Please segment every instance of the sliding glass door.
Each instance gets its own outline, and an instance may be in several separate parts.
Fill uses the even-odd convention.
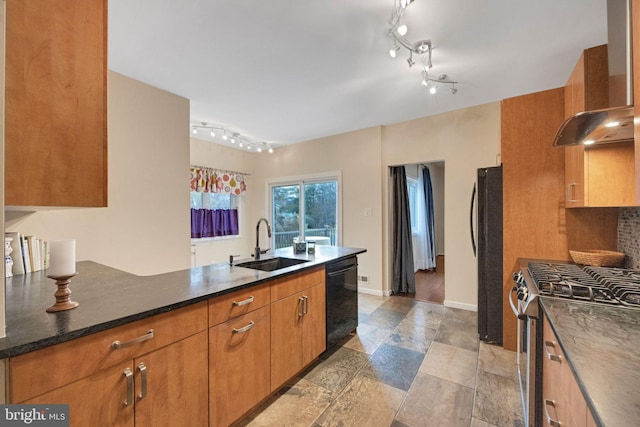
[[[291,246],[294,239],[299,239],[303,238],[307,241],[313,241],[319,245],[339,245],[339,177],[332,176],[324,178],[309,178],[271,184],[271,206],[274,247],[279,248]]]

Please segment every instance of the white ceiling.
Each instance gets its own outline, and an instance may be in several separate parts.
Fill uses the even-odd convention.
[[[190,99],[192,123],[206,122],[223,125],[255,140],[271,142],[277,146],[379,125],[386,125],[564,85],[583,48],[606,43],[606,0],[417,0],[407,8],[404,21],[409,26],[408,40],[431,39],[434,47],[432,77],[444,73],[460,83],[455,97],[445,90],[431,96],[422,86],[419,63],[409,69],[403,50],[394,61],[388,54],[392,41],[386,32],[394,0],[109,0],[109,69]]]

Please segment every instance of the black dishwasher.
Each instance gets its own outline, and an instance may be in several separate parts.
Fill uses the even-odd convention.
[[[353,256],[326,264],[326,317],[327,349],[338,343],[357,328],[358,323],[357,268],[357,257]]]

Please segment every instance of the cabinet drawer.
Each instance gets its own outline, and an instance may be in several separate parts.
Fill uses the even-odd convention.
[[[324,265],[316,268],[287,276],[281,279],[277,279],[272,282],[271,289],[271,301],[273,302],[302,291],[325,281],[325,270]]]
[[[222,296],[213,298],[209,300],[209,326],[213,326],[227,321],[233,318],[243,315],[266,305],[270,303],[270,296],[269,283],[244,289]]]
[[[266,306],[245,315],[209,329],[209,379],[210,401],[210,427],[229,426],[270,394],[270,307]]]
[[[206,301],[186,307],[121,326],[9,359],[9,402],[17,403],[93,374],[98,371],[157,349],[207,329],[207,314]],[[133,340],[147,335],[152,328],[154,337],[129,344]],[[114,341],[119,341],[123,345],[120,349],[113,348]]]

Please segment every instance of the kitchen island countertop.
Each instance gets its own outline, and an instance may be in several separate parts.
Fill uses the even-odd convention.
[[[46,308],[54,304],[55,281],[46,277],[46,272],[42,271],[6,278],[6,337],[0,339],[0,359],[15,356],[64,342],[209,299],[227,293],[365,252],[365,249],[329,246],[316,246],[315,254],[294,254],[291,247],[276,250],[274,256],[303,259],[308,262],[270,272],[250,269],[222,263],[150,276],[139,276],[89,261],[77,262],[78,274],[70,281],[71,299],[80,303],[76,309],[56,313],[47,313]]]
[[[552,298],[540,297],[541,305],[558,339],[560,346],[564,352],[578,384],[581,389],[596,423],[600,426],[626,426],[637,425],[640,418],[640,399],[638,395],[638,384],[640,384],[640,310]]]

